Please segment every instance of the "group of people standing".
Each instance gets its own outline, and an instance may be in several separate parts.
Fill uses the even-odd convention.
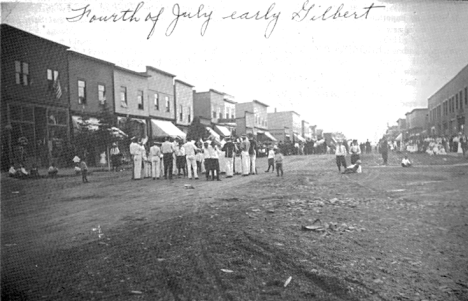
[[[184,177],[188,176],[189,179],[199,179],[199,174],[204,168],[206,179],[221,181],[220,176],[220,155],[224,152],[224,160],[225,164],[226,178],[231,178],[234,174],[236,156],[240,151],[241,169],[241,175],[246,176],[253,174],[257,174],[256,164],[257,150],[257,144],[252,135],[248,138],[244,134],[240,140],[235,142],[231,137],[227,137],[222,143],[214,140],[199,141],[197,142],[193,140],[184,142],[180,137],[173,139],[170,137],[166,137],[163,143],[155,141],[147,153],[145,146],[146,141],[142,140],[139,141],[135,138],[131,138],[130,151],[133,166],[132,179],[136,180],[151,177],[154,179],[172,179],[174,176],[174,165],[178,177]]]

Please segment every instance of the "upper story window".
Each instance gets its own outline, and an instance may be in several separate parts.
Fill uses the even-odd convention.
[[[139,110],[143,110],[144,108],[144,104],[143,99],[144,99],[143,95],[143,91],[138,91],[137,98],[137,105]]]
[[[24,62],[16,61],[15,62],[15,74],[16,84],[20,84],[25,85],[25,86],[30,84],[29,75],[29,64]]]
[[[127,88],[123,86],[121,86],[120,89],[120,99],[121,107],[127,108],[128,107],[127,94]]]
[[[220,118],[222,118],[221,108],[218,108],[218,118],[222,119]]]
[[[214,108],[212,114],[214,119],[215,117],[216,119],[216,111]]]
[[[154,93],[153,98],[153,102],[155,109],[155,110],[159,110],[159,98],[157,93]]]
[[[105,104],[106,100],[106,89],[105,85],[99,84],[98,87],[98,99],[101,105]]]
[[[460,109],[463,109],[463,92],[461,89],[459,92],[459,101]]]
[[[82,80],[78,80],[78,103],[83,105],[86,104],[86,82]]]
[[[464,101],[465,105],[468,105],[468,87],[465,87],[464,90],[464,94],[465,98],[464,96],[465,101],[465,103]]]
[[[179,110],[179,120],[182,121],[183,119],[183,107],[184,106],[180,105]]]
[[[189,105],[188,110],[188,121],[190,124],[191,120],[191,108]]]
[[[170,104],[169,97],[167,96],[165,96],[166,112],[170,112]]]
[[[455,103],[455,109],[458,110],[459,106],[459,95],[457,94],[456,93],[455,100],[456,98]]]
[[[54,86],[54,82],[58,80],[58,78],[59,72],[57,70],[47,69],[47,73],[48,87],[49,90],[52,90]]]

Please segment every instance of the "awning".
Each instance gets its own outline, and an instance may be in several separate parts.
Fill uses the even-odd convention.
[[[257,130],[257,134],[264,134],[264,131],[260,130]]]
[[[185,140],[186,136],[186,134],[179,129],[172,123],[168,121],[151,119],[152,126],[152,130],[153,138],[158,137],[165,137],[169,136],[176,139],[177,135]]]
[[[294,134],[294,136],[296,139],[301,141],[304,142],[306,141],[304,138],[296,134]]]
[[[226,127],[218,125],[215,125],[215,129],[217,129],[220,134],[225,137],[231,136],[231,131]]]
[[[210,135],[214,137],[215,139],[220,140],[220,135],[213,130],[212,128],[208,127],[205,128],[209,131]]]
[[[277,140],[274,136],[270,135],[272,134],[266,131],[265,133],[264,133],[266,137],[267,137],[272,141],[277,141]]]
[[[98,119],[94,118],[88,118],[84,121],[82,117],[80,116],[72,116],[72,121],[74,129],[79,130],[80,130],[85,127],[89,129],[88,130],[94,131],[98,130],[100,124]]]
[[[397,141],[402,141],[402,133],[401,133],[394,139]]]

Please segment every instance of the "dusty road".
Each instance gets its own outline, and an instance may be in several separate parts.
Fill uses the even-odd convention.
[[[398,166],[399,158],[395,155],[390,157],[391,166],[379,166],[380,160],[377,155],[364,156],[363,174],[343,175],[337,173],[333,156],[286,156],[283,179],[271,173],[225,179],[221,182],[193,181],[178,179],[171,181],[129,181],[129,172],[116,173],[96,172],[89,176],[90,184],[81,184],[79,177],[22,181],[2,177],[1,206],[2,300],[468,300],[468,160],[461,158],[414,155],[415,168],[405,169]],[[266,159],[258,159],[260,172],[266,168]],[[185,189],[183,184],[193,184],[196,189]]]

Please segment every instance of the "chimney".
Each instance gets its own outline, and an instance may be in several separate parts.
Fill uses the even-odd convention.
[[[277,110],[276,107],[275,107],[274,111],[276,114]]]

